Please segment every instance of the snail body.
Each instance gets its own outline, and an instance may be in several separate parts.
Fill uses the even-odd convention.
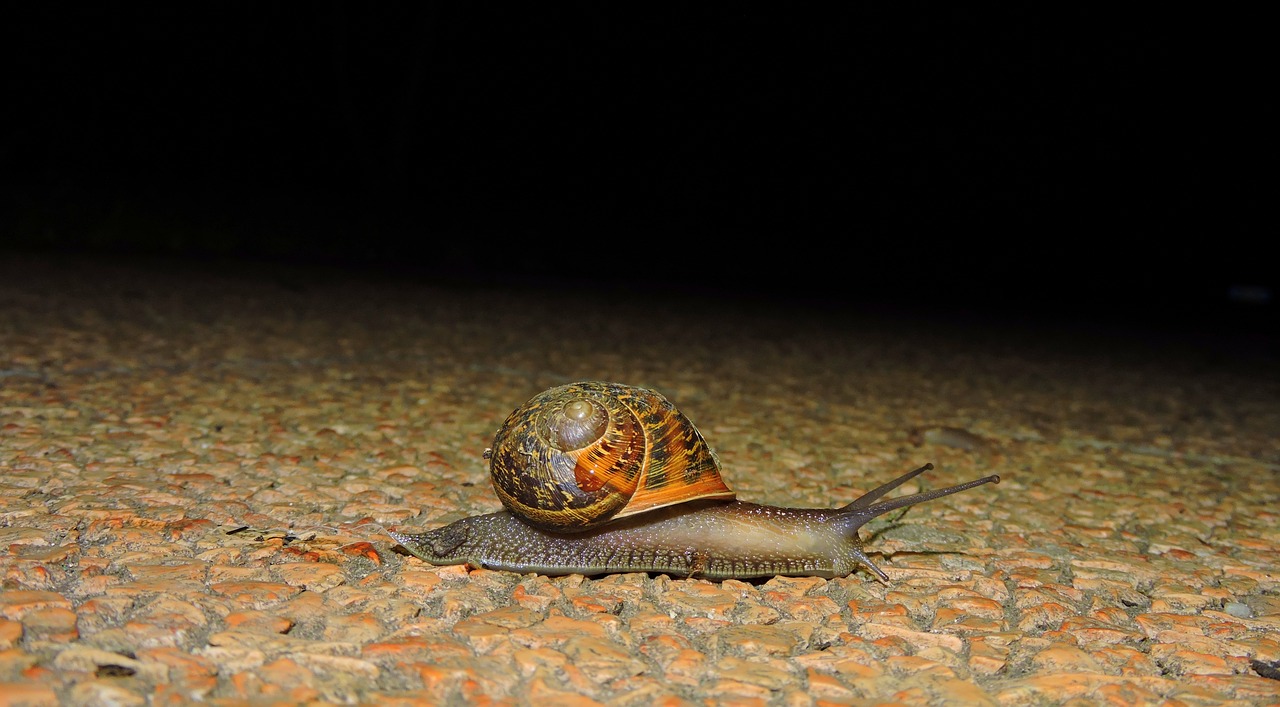
[[[861,564],[887,582],[888,578],[863,551],[857,530],[869,520],[891,511],[1000,480],[994,475],[946,488],[885,500],[882,496],[932,467],[930,463],[888,482],[841,508],[791,508],[761,505],[738,500],[720,478],[718,460],[694,425],[655,391],[609,383],[585,382],[549,389],[513,412],[499,431],[489,455],[495,487],[508,510],[466,518],[423,534],[388,533],[410,553],[434,565],[467,564],[474,567],[551,575],[656,572],[715,580],[779,575],[833,577],[849,575]]]

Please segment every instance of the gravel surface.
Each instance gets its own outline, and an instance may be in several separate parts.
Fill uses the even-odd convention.
[[[1280,383],[1266,351],[1192,348],[1176,337],[1081,336],[1076,329],[949,323],[816,306],[815,311],[723,298],[453,287],[308,271],[9,258],[0,271],[0,704],[297,703],[697,704],[1277,704],[1280,692]],[[612,380],[659,389],[693,419],[717,451],[739,498],[778,505],[834,507],[925,461],[938,467],[903,491],[942,486],[998,472],[1003,482],[919,506],[863,529],[868,549],[892,580],[884,584],[863,570],[844,578],[709,582],[640,574],[556,578],[425,564],[392,544],[383,528],[421,531],[467,515],[498,510],[481,453],[508,412],[542,389],[580,379]]]

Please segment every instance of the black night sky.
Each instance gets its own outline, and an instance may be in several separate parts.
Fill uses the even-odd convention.
[[[1002,6],[998,8],[726,3],[227,3],[26,4],[0,19],[9,82],[2,158],[4,251],[324,263],[350,269],[460,282],[602,286],[640,293],[651,287],[840,303],[891,300],[1062,310],[1090,316],[1129,310],[1173,320],[1188,316],[1274,319],[1274,303],[1245,302],[1274,296],[1274,260],[1260,254],[1275,187],[1249,174],[1274,164],[1274,133],[1257,18],[1155,16],[1109,8]]]

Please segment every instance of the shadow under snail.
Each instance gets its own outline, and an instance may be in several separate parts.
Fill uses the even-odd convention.
[[[999,481],[996,475],[941,489],[881,501],[888,492],[933,467],[930,463],[888,482],[838,509],[774,507],[739,501],[721,479],[718,459],[697,429],[665,397],[655,391],[613,383],[589,381],[560,386],[541,393],[511,413],[484,454],[490,461],[493,485],[507,510],[463,519],[423,534],[387,533],[412,554],[433,565],[467,564],[473,567],[550,575],[652,572],[716,580],[780,575],[834,577],[849,575],[861,563],[886,582],[889,577],[864,554],[857,530],[870,520],[891,511]]]

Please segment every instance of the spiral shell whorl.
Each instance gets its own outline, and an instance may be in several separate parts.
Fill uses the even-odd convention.
[[[490,457],[493,486],[505,506],[534,525],[559,532],[576,532],[597,526],[609,520],[698,498],[734,498],[733,492],[722,482],[716,457],[699,432],[665,397],[654,391],[611,383],[581,382],[546,390],[512,412],[495,437]]]

